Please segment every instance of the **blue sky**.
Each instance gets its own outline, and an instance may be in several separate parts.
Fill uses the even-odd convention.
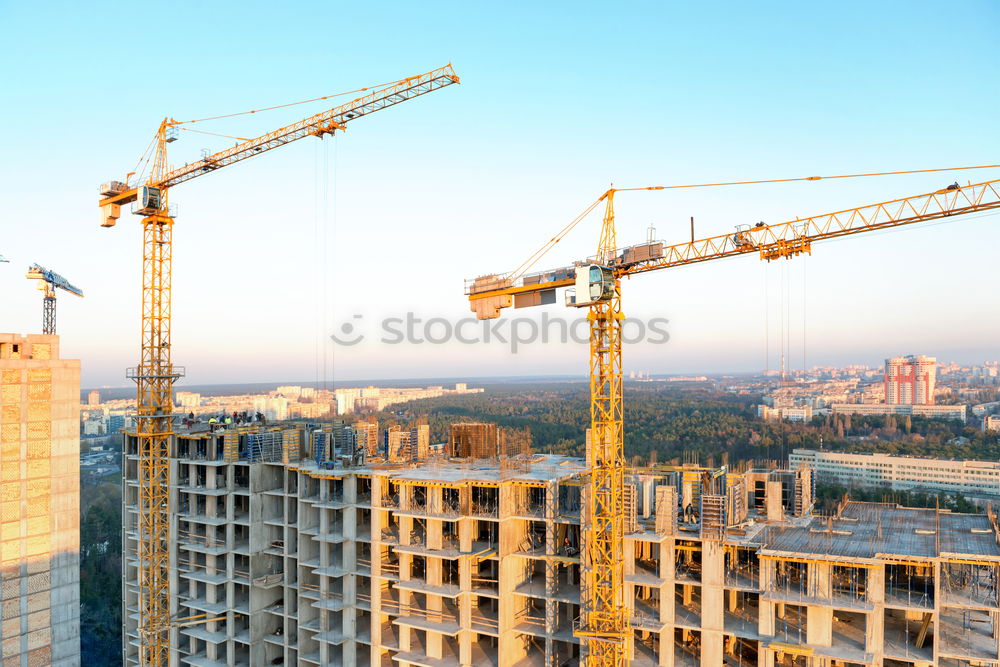
[[[97,184],[129,172],[162,117],[192,118],[268,106],[387,81],[453,62],[463,83],[360,121],[335,140],[305,141],[176,188],[174,362],[186,365],[191,383],[585,372],[585,351],[580,345],[533,344],[513,355],[505,345],[387,345],[377,342],[380,320],[390,316],[465,318],[462,279],[515,266],[613,182],[617,185],[663,184],[996,163],[1000,4],[984,1],[943,6],[931,2],[837,3],[387,3],[339,6],[322,3],[184,3],[124,9],[108,3],[0,3],[1,121],[5,130],[0,175],[0,253],[13,261],[0,265],[1,330],[36,331],[41,297],[22,276],[31,261],[50,266],[86,290],[86,299],[59,298],[64,354],[82,359],[84,385],[126,385],[123,372],[137,357],[140,235],[137,217],[108,230],[97,226]],[[626,283],[625,308],[630,317],[670,319],[668,344],[628,346],[625,369],[683,373],[775,367],[781,291],[788,291],[789,365],[878,361],[888,355],[920,352],[968,362],[997,357],[996,259],[1000,217],[990,216],[827,244],[803,260],[766,267],[751,257],[644,276]],[[936,189],[946,183],[1000,177],[990,171],[639,194],[618,201],[619,240],[642,240],[650,223],[666,240],[684,240],[690,215],[703,235],[722,233],[739,223],[790,219]],[[308,105],[204,127],[249,137],[323,109]],[[589,254],[596,244],[596,215],[549,257],[555,265]],[[226,140],[187,134],[170,148],[177,164],[228,145]],[[346,320],[356,324],[368,339],[352,348],[333,348],[325,336]],[[550,305],[550,317],[575,317],[578,313]]]

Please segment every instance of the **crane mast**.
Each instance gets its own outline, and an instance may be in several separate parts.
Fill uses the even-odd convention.
[[[169,609],[170,528],[169,505],[169,449],[173,428],[172,386],[185,370],[173,364],[171,356],[172,247],[173,217],[168,202],[168,192],[171,187],[309,136],[321,137],[346,129],[347,122],[459,82],[451,64],[380,87],[351,101],[170,171],[167,160],[167,148],[176,138],[179,122],[168,118],[159,125],[149,176],[143,184],[132,185],[127,181],[112,181],[101,186],[101,226],[113,227],[120,216],[122,205],[135,204],[133,213],[143,216],[142,313],[140,362],[126,373],[137,384],[135,431],[138,447],[138,542],[140,664],[144,667],[166,667],[169,663],[169,632],[173,624]],[[180,619],[178,625],[190,619]]]
[[[625,638],[629,632],[629,621],[624,601],[624,560],[622,550],[624,538],[624,485],[622,336],[621,281],[614,277],[610,298],[591,305],[588,313],[590,356],[590,440],[587,459],[590,475],[589,492],[585,508],[587,519],[585,526],[585,606],[578,634],[588,640],[590,665],[623,667],[629,662]],[[597,255],[604,263],[608,263],[617,251],[613,195],[608,196]]]
[[[565,299],[569,306],[587,307],[590,336],[590,427],[587,440],[587,463],[590,470],[584,531],[585,586],[581,600],[583,609],[575,633],[585,641],[587,667],[622,667],[631,660],[630,622],[624,599],[624,473],[623,430],[621,277],[752,253],[767,261],[811,253],[814,242],[1000,208],[1000,179],[960,187],[953,185],[938,191],[776,224],[741,225],[732,233],[671,245],[653,241],[625,248],[617,248],[613,196],[622,190],[610,189],[563,230],[563,235],[604,200],[605,209],[596,256],[565,267],[526,275],[530,260],[509,275],[487,274],[468,282],[466,292],[478,319],[498,318],[503,308],[533,306],[554,302],[557,288],[572,288]],[[531,258],[535,260],[562,237],[556,236]]]

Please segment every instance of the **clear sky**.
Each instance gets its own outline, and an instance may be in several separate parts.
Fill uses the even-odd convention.
[[[193,118],[274,105],[400,78],[452,62],[463,82],[357,122],[335,140],[307,140],[175,188],[171,196],[179,211],[175,235],[174,360],[188,368],[189,383],[585,373],[586,349],[575,343],[528,345],[513,355],[505,344],[379,344],[382,317],[467,317],[462,279],[514,267],[609,186],[664,184],[998,163],[1000,3],[985,1],[938,2],[362,3],[233,2],[142,4],[0,2],[1,253],[12,261],[0,266],[0,331],[32,332],[40,329],[41,296],[22,275],[32,261],[59,271],[86,292],[86,298],[59,297],[59,325],[64,355],[83,360],[83,385],[127,385],[123,370],[138,358],[140,219],[126,215],[113,230],[98,227],[97,185],[130,172],[162,117]],[[767,266],[750,257],[642,276],[625,284],[625,310],[631,317],[668,319],[669,343],[628,345],[625,367],[657,373],[753,371],[776,366],[782,311],[788,314],[789,366],[879,361],[887,355],[921,353],[967,362],[999,357],[996,288],[1000,217],[995,215],[819,245],[811,258]],[[693,215],[700,235],[723,233],[739,223],[774,222],[933,190],[950,182],[1000,177],[988,171],[622,195],[617,208],[621,244],[642,241],[651,223],[667,241],[683,241]],[[213,124],[212,131],[249,137],[323,109],[309,105]],[[554,266],[593,253],[600,218],[594,215],[548,258]],[[230,141],[187,133],[170,148],[175,165],[198,158],[202,148],[221,149]],[[335,347],[326,337],[347,320],[368,338],[354,347]],[[553,306],[517,312],[518,317],[577,317],[579,312]]]

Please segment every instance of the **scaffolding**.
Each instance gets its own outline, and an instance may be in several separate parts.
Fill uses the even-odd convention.
[[[700,499],[700,509],[701,535],[703,539],[719,542],[723,540],[727,526],[726,513],[726,496],[703,493]]]
[[[498,452],[500,456],[514,457],[531,455],[532,449],[532,436],[530,428],[527,427],[522,429],[504,428],[499,431],[499,443]]]
[[[635,485],[630,483],[626,483],[623,488],[624,494],[624,515],[625,523],[624,530],[625,534],[630,534],[639,532],[637,505],[637,490]]]
[[[490,423],[463,422],[452,424],[449,448],[452,456],[459,458],[486,459],[496,459],[499,453],[499,435],[497,425]]]
[[[668,536],[676,534],[677,530],[677,513],[678,509],[677,494],[677,490],[672,486],[661,485],[656,488],[656,495],[655,499],[656,507],[655,529],[657,534],[664,536]]]

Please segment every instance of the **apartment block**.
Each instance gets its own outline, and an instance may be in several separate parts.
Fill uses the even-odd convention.
[[[907,491],[954,492],[975,496],[1000,496],[1000,463],[993,461],[985,461],[923,457],[900,456],[878,453],[852,453],[800,448],[793,450],[789,457],[789,465],[793,467],[804,466],[811,467],[819,478],[851,486],[868,487],[884,487],[892,490]]]
[[[0,334],[0,588],[2,592],[2,624],[0,628],[0,651],[4,667],[76,666],[80,664],[79,531],[79,447],[80,361],[60,359],[58,336]]]
[[[356,460],[330,446],[329,426],[296,424],[177,434],[171,445],[173,539],[170,614],[179,621],[170,634],[173,664],[212,667],[247,665],[575,666],[585,657],[576,634],[586,563],[580,514],[588,499],[584,460],[550,455],[481,459],[351,463]],[[830,516],[813,515],[813,472],[808,468],[721,468],[656,466],[628,470],[626,487],[625,598],[632,625],[628,648],[631,665],[675,667],[737,665],[828,667],[967,667],[1000,664],[998,586],[1000,551],[996,518],[844,501]],[[125,435],[126,665],[136,665],[135,441]]]
[[[885,360],[885,395],[887,404],[905,404],[930,405],[934,403],[936,380],[936,358],[922,355],[910,355],[903,357],[895,357]]]

